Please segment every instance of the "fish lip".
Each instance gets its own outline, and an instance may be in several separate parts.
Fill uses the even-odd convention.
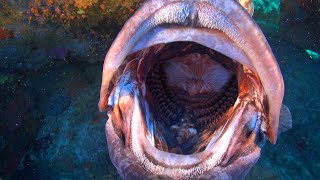
[[[189,41],[197,43],[207,47],[227,56],[232,59],[244,65],[250,69],[254,69],[253,65],[250,62],[247,56],[241,49],[237,47],[236,43],[227,36],[222,32],[216,29],[196,28],[191,27],[179,26],[164,27],[158,26],[153,29],[141,38],[132,49],[129,54],[134,53],[141,50],[152,46],[158,44],[165,44],[173,42],[184,41]],[[206,40],[210,37],[210,41]]]
[[[105,133],[108,141],[109,151],[110,156],[111,160],[118,171],[120,176],[124,179],[141,179],[143,176],[143,179],[157,179],[161,178],[170,179],[177,179],[179,178],[173,178],[169,176],[153,174],[147,171],[142,167],[140,163],[128,149],[126,149],[120,139],[116,134],[114,130],[113,124],[109,120],[106,124]],[[249,155],[240,158],[234,162],[236,164],[244,168],[240,173],[236,165],[229,168],[229,172],[238,172],[234,174],[229,174],[225,171],[224,171],[219,167],[215,167],[199,176],[196,178],[202,179],[206,179],[223,177],[229,179],[238,179],[245,176],[251,168],[252,164],[255,164],[259,158],[260,154],[260,148],[256,146]],[[189,179],[185,177],[180,179]]]

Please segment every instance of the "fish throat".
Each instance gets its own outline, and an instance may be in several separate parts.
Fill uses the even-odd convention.
[[[176,42],[168,44],[163,47],[155,54],[151,51],[147,56],[154,61],[146,77],[147,99],[150,109],[151,117],[154,121],[155,126],[154,133],[155,147],[163,151],[180,154],[191,154],[203,151],[209,142],[198,141],[207,137],[213,134],[215,128],[223,123],[223,117],[226,113],[234,104],[238,96],[238,85],[235,70],[236,64],[229,58],[215,51],[196,43],[188,42]]]

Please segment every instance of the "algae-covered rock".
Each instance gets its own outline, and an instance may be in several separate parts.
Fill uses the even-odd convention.
[[[8,39],[12,37],[13,37],[13,33],[10,31],[4,28],[1,28],[0,26],[0,40],[3,40]]]
[[[33,108],[30,102],[30,98],[26,94],[22,93],[17,93],[15,97],[11,99],[7,104],[1,105],[0,110],[0,178],[11,173],[15,171],[20,161],[26,153],[26,150],[30,148],[30,143],[34,137],[37,131],[37,125],[38,127],[37,119],[32,112]]]
[[[0,74],[0,85],[5,85],[12,82],[14,80],[14,76],[9,74]]]
[[[40,48],[32,51],[29,56],[24,63],[25,68],[28,68],[29,66],[29,69],[34,68],[40,68],[44,66],[45,65],[50,62],[49,59],[47,52],[46,53],[45,49]]]
[[[2,47],[0,46],[0,59],[1,59],[0,63],[0,67],[3,68],[15,68],[17,64],[18,64],[23,61],[25,57],[27,57],[29,53],[31,50],[27,47],[23,47],[15,45],[10,45]]]
[[[253,0],[255,11],[255,17],[259,18],[263,18],[264,20],[276,23],[278,23],[280,18],[280,0]]]
[[[276,33],[279,29],[280,25],[280,0],[253,0],[254,6],[254,14],[253,16],[256,21],[265,33],[272,34]]]

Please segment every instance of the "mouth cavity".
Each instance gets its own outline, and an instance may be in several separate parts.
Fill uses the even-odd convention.
[[[260,81],[256,74],[238,62],[214,50],[193,42],[174,42],[166,44],[157,44],[127,56],[125,66],[120,73],[122,77],[117,81],[117,86],[111,94],[108,104],[113,107],[120,105],[119,112],[132,111],[132,115],[124,115],[124,120],[120,122],[117,118],[111,118],[115,130],[122,139],[123,143],[130,149],[147,171],[157,174],[166,174],[171,177],[175,170],[182,176],[194,177],[222,162],[230,160],[236,148],[236,143],[241,136],[235,131],[244,132],[250,134],[256,126],[260,127],[263,114],[261,107],[262,93]],[[109,117],[115,117],[115,107]]]
[[[224,124],[223,119],[229,117],[223,117],[226,113],[234,104],[238,96],[238,84],[236,74],[236,68],[238,65],[231,59],[215,51],[196,43],[188,42],[174,42],[163,46],[157,53],[157,55],[147,54],[148,58],[154,59],[146,78],[146,100],[150,108],[150,120],[153,119],[154,145],[158,149],[167,152],[186,155],[201,152],[205,149],[209,142],[207,141],[201,141],[212,135],[217,128]]]

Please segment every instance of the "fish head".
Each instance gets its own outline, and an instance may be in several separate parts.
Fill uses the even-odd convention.
[[[131,18],[127,21],[110,48],[104,61],[99,106],[100,111],[107,111],[109,119],[106,125],[106,133],[110,158],[121,176],[125,179],[145,179],[164,178],[168,179],[221,178],[243,178],[259,158],[260,149],[267,138],[273,144],[277,140],[280,113],[284,92],[284,84],[281,72],[272,51],[259,27],[252,18],[253,8],[251,1],[219,0],[149,0],[144,2]]]

